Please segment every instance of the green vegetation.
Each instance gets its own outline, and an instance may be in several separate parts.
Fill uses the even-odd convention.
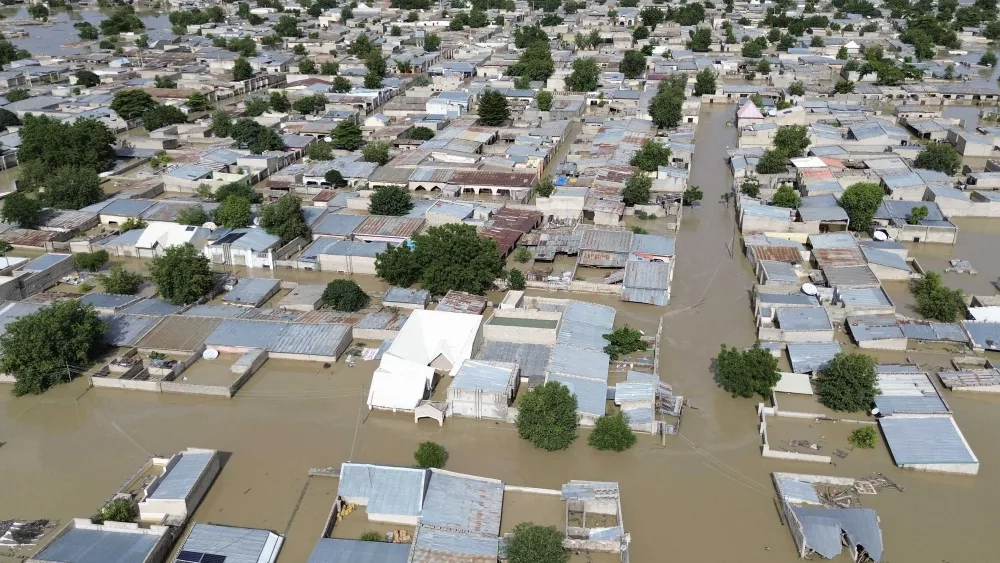
[[[148,93],[142,90],[134,89],[119,90],[115,93],[110,107],[123,119],[128,120],[139,118],[148,111],[159,105]]]
[[[962,157],[954,147],[947,143],[932,143],[924,147],[914,161],[914,165],[918,168],[933,170],[950,175],[954,175],[958,170],[962,162]]]
[[[121,265],[116,265],[111,267],[110,273],[98,276],[99,280],[107,293],[122,295],[135,295],[145,280],[143,275],[124,269]]]
[[[752,177],[745,180],[741,183],[740,190],[741,194],[754,198],[758,197],[760,193],[760,182],[755,178]]]
[[[550,197],[555,190],[555,187],[552,178],[549,176],[545,176],[538,181],[535,186],[535,192],[538,197]]]
[[[214,216],[214,222],[223,227],[230,228],[243,228],[248,226],[252,222],[251,201],[243,197],[233,196],[229,196],[215,209]]]
[[[172,88],[176,88],[177,84],[175,80],[167,76],[156,75],[154,78],[154,87],[167,89]]]
[[[756,394],[766,399],[770,397],[771,391],[780,379],[777,360],[770,351],[760,347],[759,341],[752,348],[742,351],[734,347],[730,348],[723,344],[720,352],[716,358],[714,367],[716,380],[724,390],[731,393],[733,397],[751,398]]]
[[[644,205],[649,203],[652,183],[652,179],[644,173],[636,173],[629,178],[626,182],[623,191],[623,199],[626,204],[630,206],[639,205]]]
[[[106,522],[122,522],[126,523],[133,522],[139,515],[138,505],[131,498],[119,497],[111,500],[96,514],[90,518],[92,523],[99,524]]]
[[[525,392],[521,399],[516,424],[520,437],[529,441],[538,448],[553,451],[568,448],[577,437],[577,400],[567,387],[558,382],[551,381]],[[518,561],[514,557],[514,550],[509,550],[510,561]],[[534,559],[519,559],[523,561],[529,561]],[[515,544],[512,540],[511,547]]]
[[[321,140],[317,140],[309,145],[307,151],[307,155],[310,160],[318,161],[331,160],[333,159],[332,146],[328,143]]]
[[[715,94],[717,85],[716,74],[712,68],[706,68],[696,74],[696,82],[694,90],[694,96],[701,96],[707,94]]]
[[[644,143],[639,151],[635,151],[629,165],[636,167],[645,172],[655,172],[661,166],[665,166],[669,165],[672,153],[670,148],[665,146],[653,139],[648,139]]]
[[[443,468],[447,462],[448,454],[445,448],[439,444],[431,441],[426,441],[419,444],[414,454],[414,458],[418,467],[423,468]]]
[[[229,136],[232,126],[232,121],[228,113],[224,110],[219,110],[213,111],[210,128],[213,134],[217,137],[223,138]]]
[[[527,522],[523,522],[516,525],[507,545],[508,563],[568,563],[571,552],[562,546],[563,534],[554,527],[546,527]]]
[[[0,129],[6,129],[13,126],[18,126],[22,124],[16,114],[6,109],[0,108]]]
[[[574,92],[590,92],[596,90],[598,79],[600,73],[595,59],[591,57],[586,57],[575,59],[572,64],[572,71],[565,81],[568,90]]]
[[[514,260],[520,263],[526,263],[531,260],[532,254],[530,250],[524,247],[522,247],[517,249],[513,256]]]
[[[460,224],[449,224],[430,228],[426,232],[413,237],[412,247],[408,244],[390,248],[376,257],[376,273],[392,285],[407,287],[418,281],[422,287],[434,294],[443,294],[450,290],[480,294],[492,285],[503,274],[503,262],[492,239],[479,237],[474,226]]]
[[[364,531],[359,537],[359,541],[376,542],[381,542],[385,540],[385,536],[381,533],[376,531]]]
[[[648,234],[648,230],[643,227],[637,226],[633,226],[629,228],[633,233],[638,234]]]
[[[799,81],[795,81],[790,84],[788,88],[788,94],[794,96],[805,96],[805,90],[803,82]]]
[[[836,411],[859,412],[869,410],[877,393],[875,361],[871,356],[859,353],[844,354],[839,352],[820,372],[814,381],[817,397],[821,404]]]
[[[135,13],[135,9],[130,5],[122,5],[117,8],[108,19],[102,21],[98,24],[104,36],[117,35],[121,33],[135,32],[146,28],[141,19]]]
[[[412,197],[408,189],[400,186],[384,186],[376,189],[371,197],[369,205],[369,213],[373,215],[403,216],[411,211],[413,207]]]
[[[636,79],[642,77],[646,70],[646,57],[640,51],[634,50],[627,50],[625,53],[619,69],[628,79]]]
[[[3,206],[0,210],[0,219],[8,223],[15,224],[24,229],[34,229],[41,223],[42,217],[42,205],[38,200],[20,191],[15,191],[5,197],[3,201]]]
[[[176,305],[181,305],[195,302],[210,292],[216,284],[209,265],[209,260],[190,244],[168,246],[162,255],[153,259],[150,267],[151,277],[161,297]]]
[[[332,146],[336,149],[352,151],[361,148],[362,144],[362,133],[360,128],[357,124],[350,120],[343,120],[331,131],[332,142]]]
[[[412,129],[409,134],[411,139],[420,140],[429,140],[434,138],[435,134],[433,130],[427,127],[421,126],[417,126]]]
[[[947,323],[955,322],[963,318],[967,307],[962,290],[948,288],[943,282],[939,273],[929,272],[919,279],[911,280],[909,289],[916,299],[916,311],[925,318]]]
[[[281,245],[285,245],[299,237],[306,238],[310,237],[310,229],[304,218],[301,207],[301,200],[293,194],[285,194],[276,203],[262,207],[260,214],[260,225],[270,234],[279,237]]]
[[[928,208],[925,206],[918,206],[911,209],[911,213],[907,219],[907,223],[911,225],[918,225],[922,220],[928,216],[929,212]]]
[[[215,201],[220,202],[224,201],[232,196],[244,198],[249,200],[254,203],[259,203],[263,197],[244,181],[236,181],[217,187],[211,196]]]
[[[479,101],[478,108],[478,124],[490,126],[498,126],[507,122],[510,118],[510,112],[506,97],[501,92],[491,89],[487,89],[482,95]]]
[[[598,450],[611,450],[619,452],[629,449],[636,443],[637,439],[629,425],[627,416],[623,411],[618,413],[599,417],[595,427],[588,439],[588,444]]]
[[[143,114],[143,124],[150,132],[172,124],[184,123],[186,120],[186,115],[177,107],[168,105],[158,104]]]
[[[685,90],[687,82],[687,75],[678,74],[660,82],[657,93],[651,100],[649,111],[653,122],[660,128],[674,128],[682,121],[682,108],[685,97]]]
[[[782,184],[775,192],[771,200],[771,204],[778,207],[782,207],[796,209],[802,204],[801,197],[798,191],[786,184]]]
[[[867,449],[872,449],[878,444],[878,434],[874,427],[870,426],[864,426],[853,431],[848,438],[849,443],[858,448]]]
[[[510,290],[524,290],[526,286],[526,280],[524,274],[519,270],[515,268],[510,270],[507,274],[507,281]]]
[[[129,218],[124,222],[119,225],[119,232],[124,233],[134,229],[139,229],[146,228],[148,225],[143,219],[139,218]]]
[[[283,149],[284,144],[279,134],[273,129],[260,124],[250,118],[241,118],[234,123],[230,130],[230,135],[241,148],[245,148],[254,154],[261,154],[268,151]]]
[[[103,250],[98,250],[93,252],[74,254],[74,262],[77,269],[83,271],[95,272],[101,269],[109,260],[109,255],[107,251]]]
[[[544,90],[540,90],[536,96],[536,102],[539,110],[544,111],[550,111],[553,99],[553,94],[550,92]]]
[[[89,88],[100,84],[100,78],[93,72],[86,70],[80,70],[75,73],[74,76],[78,85]]]
[[[200,112],[212,110],[212,104],[207,95],[201,92],[195,92],[188,97],[185,103],[192,112]]]
[[[0,372],[12,375],[16,379],[11,394],[18,396],[29,394],[40,394],[57,383],[69,381],[74,373],[79,373],[86,369],[103,350],[108,324],[101,319],[93,308],[76,300],[61,300],[41,309],[35,313],[23,316],[7,324],[4,333],[0,338]]]
[[[871,182],[861,182],[852,185],[845,190],[840,199],[840,203],[849,217],[849,227],[852,231],[861,232],[867,232],[871,229],[874,216],[885,194],[884,190],[879,184]]]
[[[616,360],[622,356],[629,354],[633,352],[646,350],[647,346],[640,331],[629,326],[625,326],[615,329],[610,333],[602,335],[608,343],[603,350],[609,356],[611,360]]]
[[[255,74],[252,66],[246,58],[242,57],[238,57],[234,62],[233,73],[233,81],[243,81],[248,80]]]
[[[381,166],[386,165],[391,159],[389,151],[389,144],[384,141],[374,141],[369,143],[362,148],[362,154],[365,161],[376,163]]]
[[[688,188],[683,192],[682,200],[682,204],[686,206],[692,206],[694,203],[703,199],[703,193],[699,186],[695,185]]]
[[[358,284],[354,280],[341,279],[337,279],[330,282],[325,288],[321,298],[323,305],[338,311],[354,312],[364,308],[369,304],[370,298]]]

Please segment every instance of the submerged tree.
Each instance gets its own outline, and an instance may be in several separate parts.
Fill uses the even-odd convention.
[[[527,392],[522,396],[516,421],[516,426],[521,437],[532,442],[536,447],[551,451],[566,449],[577,438],[577,400],[567,387],[558,382],[550,381]]]
[[[869,410],[878,391],[875,361],[872,357],[865,354],[855,353],[848,354],[838,353],[820,372],[815,381],[817,397],[820,403],[836,411],[858,412]]]
[[[522,522],[515,526],[507,545],[508,563],[569,563],[570,552],[562,545],[563,533],[553,527],[540,526],[529,522]]]
[[[370,298],[364,290],[353,280],[342,279],[338,279],[330,282],[326,287],[321,298],[323,304],[338,311],[351,312],[357,311],[367,306],[370,302]]]
[[[609,356],[611,360],[616,360],[620,357],[627,354],[638,351],[646,350],[647,346],[640,331],[629,326],[625,326],[615,329],[610,333],[602,335],[608,343],[603,350]]]
[[[611,450],[620,452],[630,448],[636,443],[637,439],[629,425],[627,416],[623,411],[618,413],[599,417],[595,427],[588,439],[588,443],[597,450]]]
[[[165,299],[176,305],[193,303],[210,292],[215,284],[215,278],[210,268],[208,259],[191,244],[168,246],[161,256],[154,258],[150,267],[151,277],[160,295]]]
[[[414,458],[418,467],[425,468],[443,468],[447,462],[448,454],[445,448],[439,444],[431,441],[426,441],[419,444],[417,449],[414,453]]]
[[[715,361],[715,373],[716,379],[722,387],[734,397],[751,398],[755,393],[764,398],[769,398],[772,390],[780,379],[777,359],[772,356],[770,351],[762,348],[758,342],[749,350],[740,350],[734,347],[730,348],[723,344],[720,352]]]

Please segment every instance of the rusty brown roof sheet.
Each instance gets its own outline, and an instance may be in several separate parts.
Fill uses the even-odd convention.
[[[44,243],[55,240],[59,237],[60,233],[30,229],[12,228],[0,233],[0,240],[6,241],[13,246],[19,246],[42,247]]]
[[[485,227],[479,232],[480,236],[493,239],[496,243],[497,247],[501,254],[507,254],[516,244],[523,233],[517,230],[493,227]]]
[[[162,350],[191,351],[197,349],[214,330],[222,323],[224,319],[204,317],[180,316],[172,315],[166,317],[150,331],[137,343],[136,347],[142,349]]]
[[[756,245],[751,245],[747,247],[751,251],[758,261],[798,262],[802,262],[802,257],[801,253],[796,247],[786,246]]]
[[[487,305],[487,298],[484,296],[480,296],[459,291],[451,290],[441,299],[436,308],[439,311],[444,311],[465,313],[472,314],[482,314]]]
[[[424,219],[418,218],[387,216],[370,216],[355,229],[354,236],[383,236],[405,238],[413,237],[422,227],[424,223]]]
[[[311,200],[314,202],[329,202],[335,197],[337,193],[335,190],[327,189],[323,189]]]
[[[847,248],[833,248],[813,249],[813,253],[817,266],[821,268],[828,268],[858,266],[862,266],[868,263],[859,247],[849,247]]]
[[[530,188],[533,184],[537,177],[537,174],[532,172],[495,172],[475,170],[456,170],[450,181],[453,184],[519,188]]]

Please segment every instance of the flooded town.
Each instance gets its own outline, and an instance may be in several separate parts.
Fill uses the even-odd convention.
[[[666,561],[789,563],[803,559],[884,563],[992,561],[997,549],[988,528],[999,502],[1000,452],[995,430],[1000,421],[1000,26],[997,0],[687,1],[627,0],[387,0],[364,3],[331,0],[4,2],[0,23],[0,563],[638,563]]]

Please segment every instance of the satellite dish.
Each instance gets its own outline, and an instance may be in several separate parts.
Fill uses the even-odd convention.
[[[880,412],[879,408],[875,407],[873,409],[872,407],[871,414],[873,416],[877,416],[881,413]]]
[[[206,348],[202,354],[202,358],[208,360],[213,360],[219,357],[219,351],[213,348]]]
[[[202,225],[202,227],[214,230],[219,227],[213,222],[207,222]]]
[[[874,231],[873,236],[873,238],[877,241],[885,241],[888,239],[888,235],[883,231]]]
[[[801,289],[803,293],[807,295],[814,296],[818,294],[818,290],[816,286],[811,283],[804,283]]]
[[[332,142],[332,140],[333,140],[331,136],[326,136],[325,138],[324,136],[324,141],[327,142]]]

